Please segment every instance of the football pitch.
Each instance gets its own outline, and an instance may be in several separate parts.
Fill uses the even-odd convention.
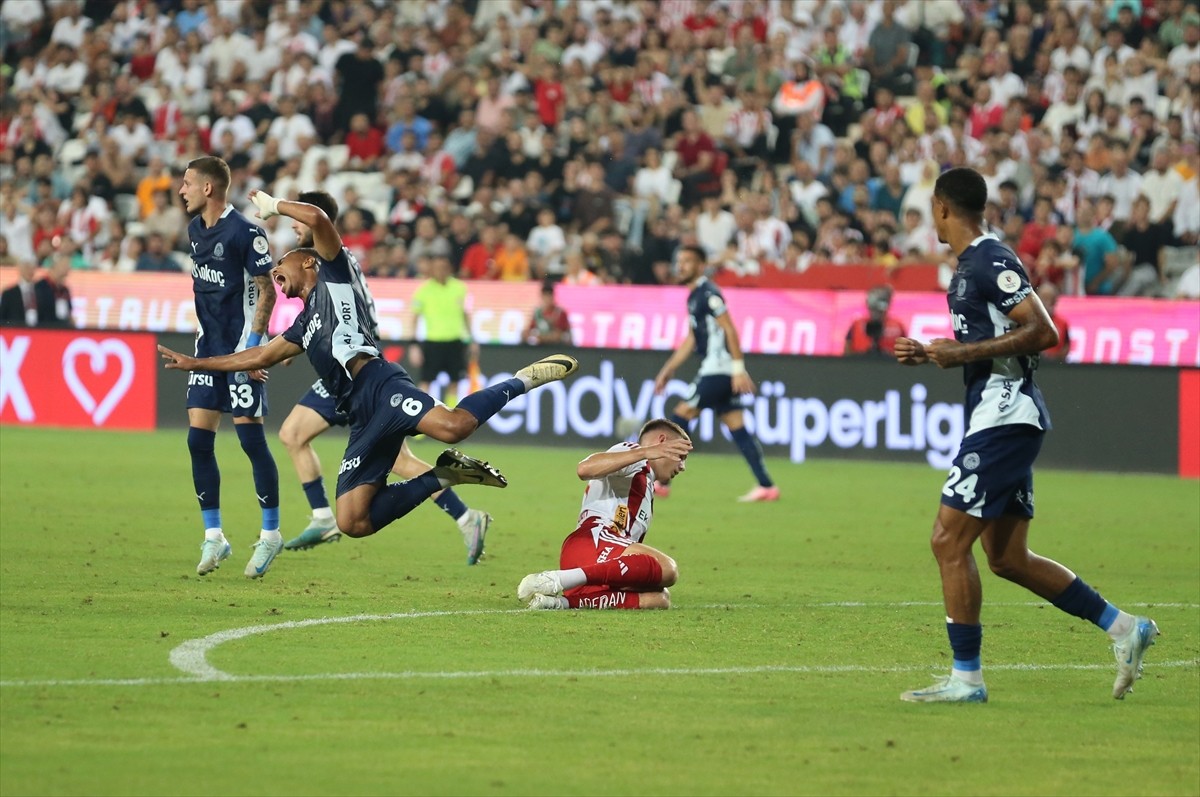
[[[1123,702],[1110,697],[1115,667],[1103,633],[984,572],[984,666],[992,701],[986,705],[910,705],[897,696],[948,670],[949,658],[935,566],[927,541],[943,474],[928,467],[839,461],[768,462],[784,494],[779,504],[741,505],[733,500],[752,485],[745,465],[723,441],[697,449],[669,499],[658,501],[648,543],[671,553],[681,569],[670,612],[529,612],[516,603],[515,586],[524,574],[554,566],[562,538],[574,528],[581,491],[573,466],[588,450],[462,445],[503,469],[508,489],[460,488],[464,501],[495,516],[483,562],[470,568],[454,523],[430,503],[371,538],[281,555],[262,582],[242,577],[259,520],[247,461],[228,427],[218,435],[225,527],[235,554],[208,578],[194,575],[201,535],[183,431],[136,434],[0,429],[0,793],[106,795],[481,794],[485,795],[1028,794],[1200,794],[1200,484],[1167,477],[1038,471],[1033,549],[1071,566],[1115,604],[1154,617],[1164,633],[1147,655],[1145,677]],[[308,510],[286,455],[277,444],[285,538],[302,529]],[[331,485],[344,439],[331,435],[316,443]],[[425,440],[414,449],[430,461],[440,448]]]

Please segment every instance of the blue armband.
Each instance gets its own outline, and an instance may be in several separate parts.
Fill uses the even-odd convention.
[[[263,339],[263,335],[257,332],[251,331],[247,340],[247,347],[254,347],[260,345]]]

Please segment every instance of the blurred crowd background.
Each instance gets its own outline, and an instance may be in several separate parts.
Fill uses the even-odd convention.
[[[821,263],[894,265],[945,261],[928,217],[933,181],[944,168],[967,164],[982,172],[990,188],[987,221],[1019,253],[1037,283],[1067,295],[1186,296],[1200,291],[1196,248],[1200,222],[1200,10],[1194,0],[213,0],[6,0],[0,7],[4,89],[0,120],[0,264],[119,271],[189,271],[185,215],[177,193],[186,162],[205,153],[222,156],[233,169],[232,203],[250,216],[248,192],[259,187],[283,198],[322,188],[339,199],[341,235],[371,276],[426,277],[432,259],[445,255],[463,279],[653,284],[670,282],[670,263],[679,244],[700,244],[714,267],[752,280]],[[289,226],[278,218],[266,223],[277,256],[296,243]]]

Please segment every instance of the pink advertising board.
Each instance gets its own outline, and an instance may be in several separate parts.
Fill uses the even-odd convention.
[[[1060,299],[1058,313],[1070,324],[1071,362],[1200,366],[1200,302],[1089,297]],[[743,348],[750,353],[829,356],[841,354],[847,328],[865,311],[863,291],[793,290],[727,288],[723,290],[737,325]],[[556,293],[558,302],[568,311],[576,346],[660,350],[672,349],[687,332],[685,287],[595,286],[559,285]],[[190,278],[185,274],[111,274],[80,271],[70,275],[74,319],[79,328],[194,333],[196,325]],[[537,283],[470,282],[468,300],[475,340],[487,344],[517,344],[539,299]],[[385,340],[407,340],[420,335],[409,305],[418,280],[376,279],[371,281]],[[944,294],[897,292],[891,310],[914,337],[924,340],[951,335]],[[272,335],[283,331],[299,311],[299,302],[280,299],[271,322]],[[17,282],[15,268],[0,268],[0,288]]]

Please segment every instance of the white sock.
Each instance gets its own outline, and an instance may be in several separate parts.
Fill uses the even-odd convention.
[[[562,570],[557,571],[558,576],[564,590],[570,589],[585,585],[587,582],[585,574],[581,568],[572,568],[574,569]]]
[[[469,509],[461,515],[455,521],[461,529],[466,529],[471,521],[471,513]]]
[[[518,374],[516,377],[518,379],[523,383],[527,392],[533,388],[533,381],[532,377]]]
[[[222,528],[213,528],[205,529],[205,541],[224,541],[225,539]]]
[[[334,516],[331,508],[327,506],[326,507],[314,508],[312,511],[312,517],[316,520],[331,520]]]
[[[1106,632],[1114,641],[1118,640],[1129,634],[1136,622],[1136,618],[1128,613],[1119,610],[1117,617]]]
[[[260,532],[260,539],[272,542],[278,542],[282,540],[281,534],[279,529],[269,530],[263,528]]]
[[[952,675],[956,678],[970,685],[977,686],[984,684],[981,669],[975,670],[960,670],[952,667]]]

